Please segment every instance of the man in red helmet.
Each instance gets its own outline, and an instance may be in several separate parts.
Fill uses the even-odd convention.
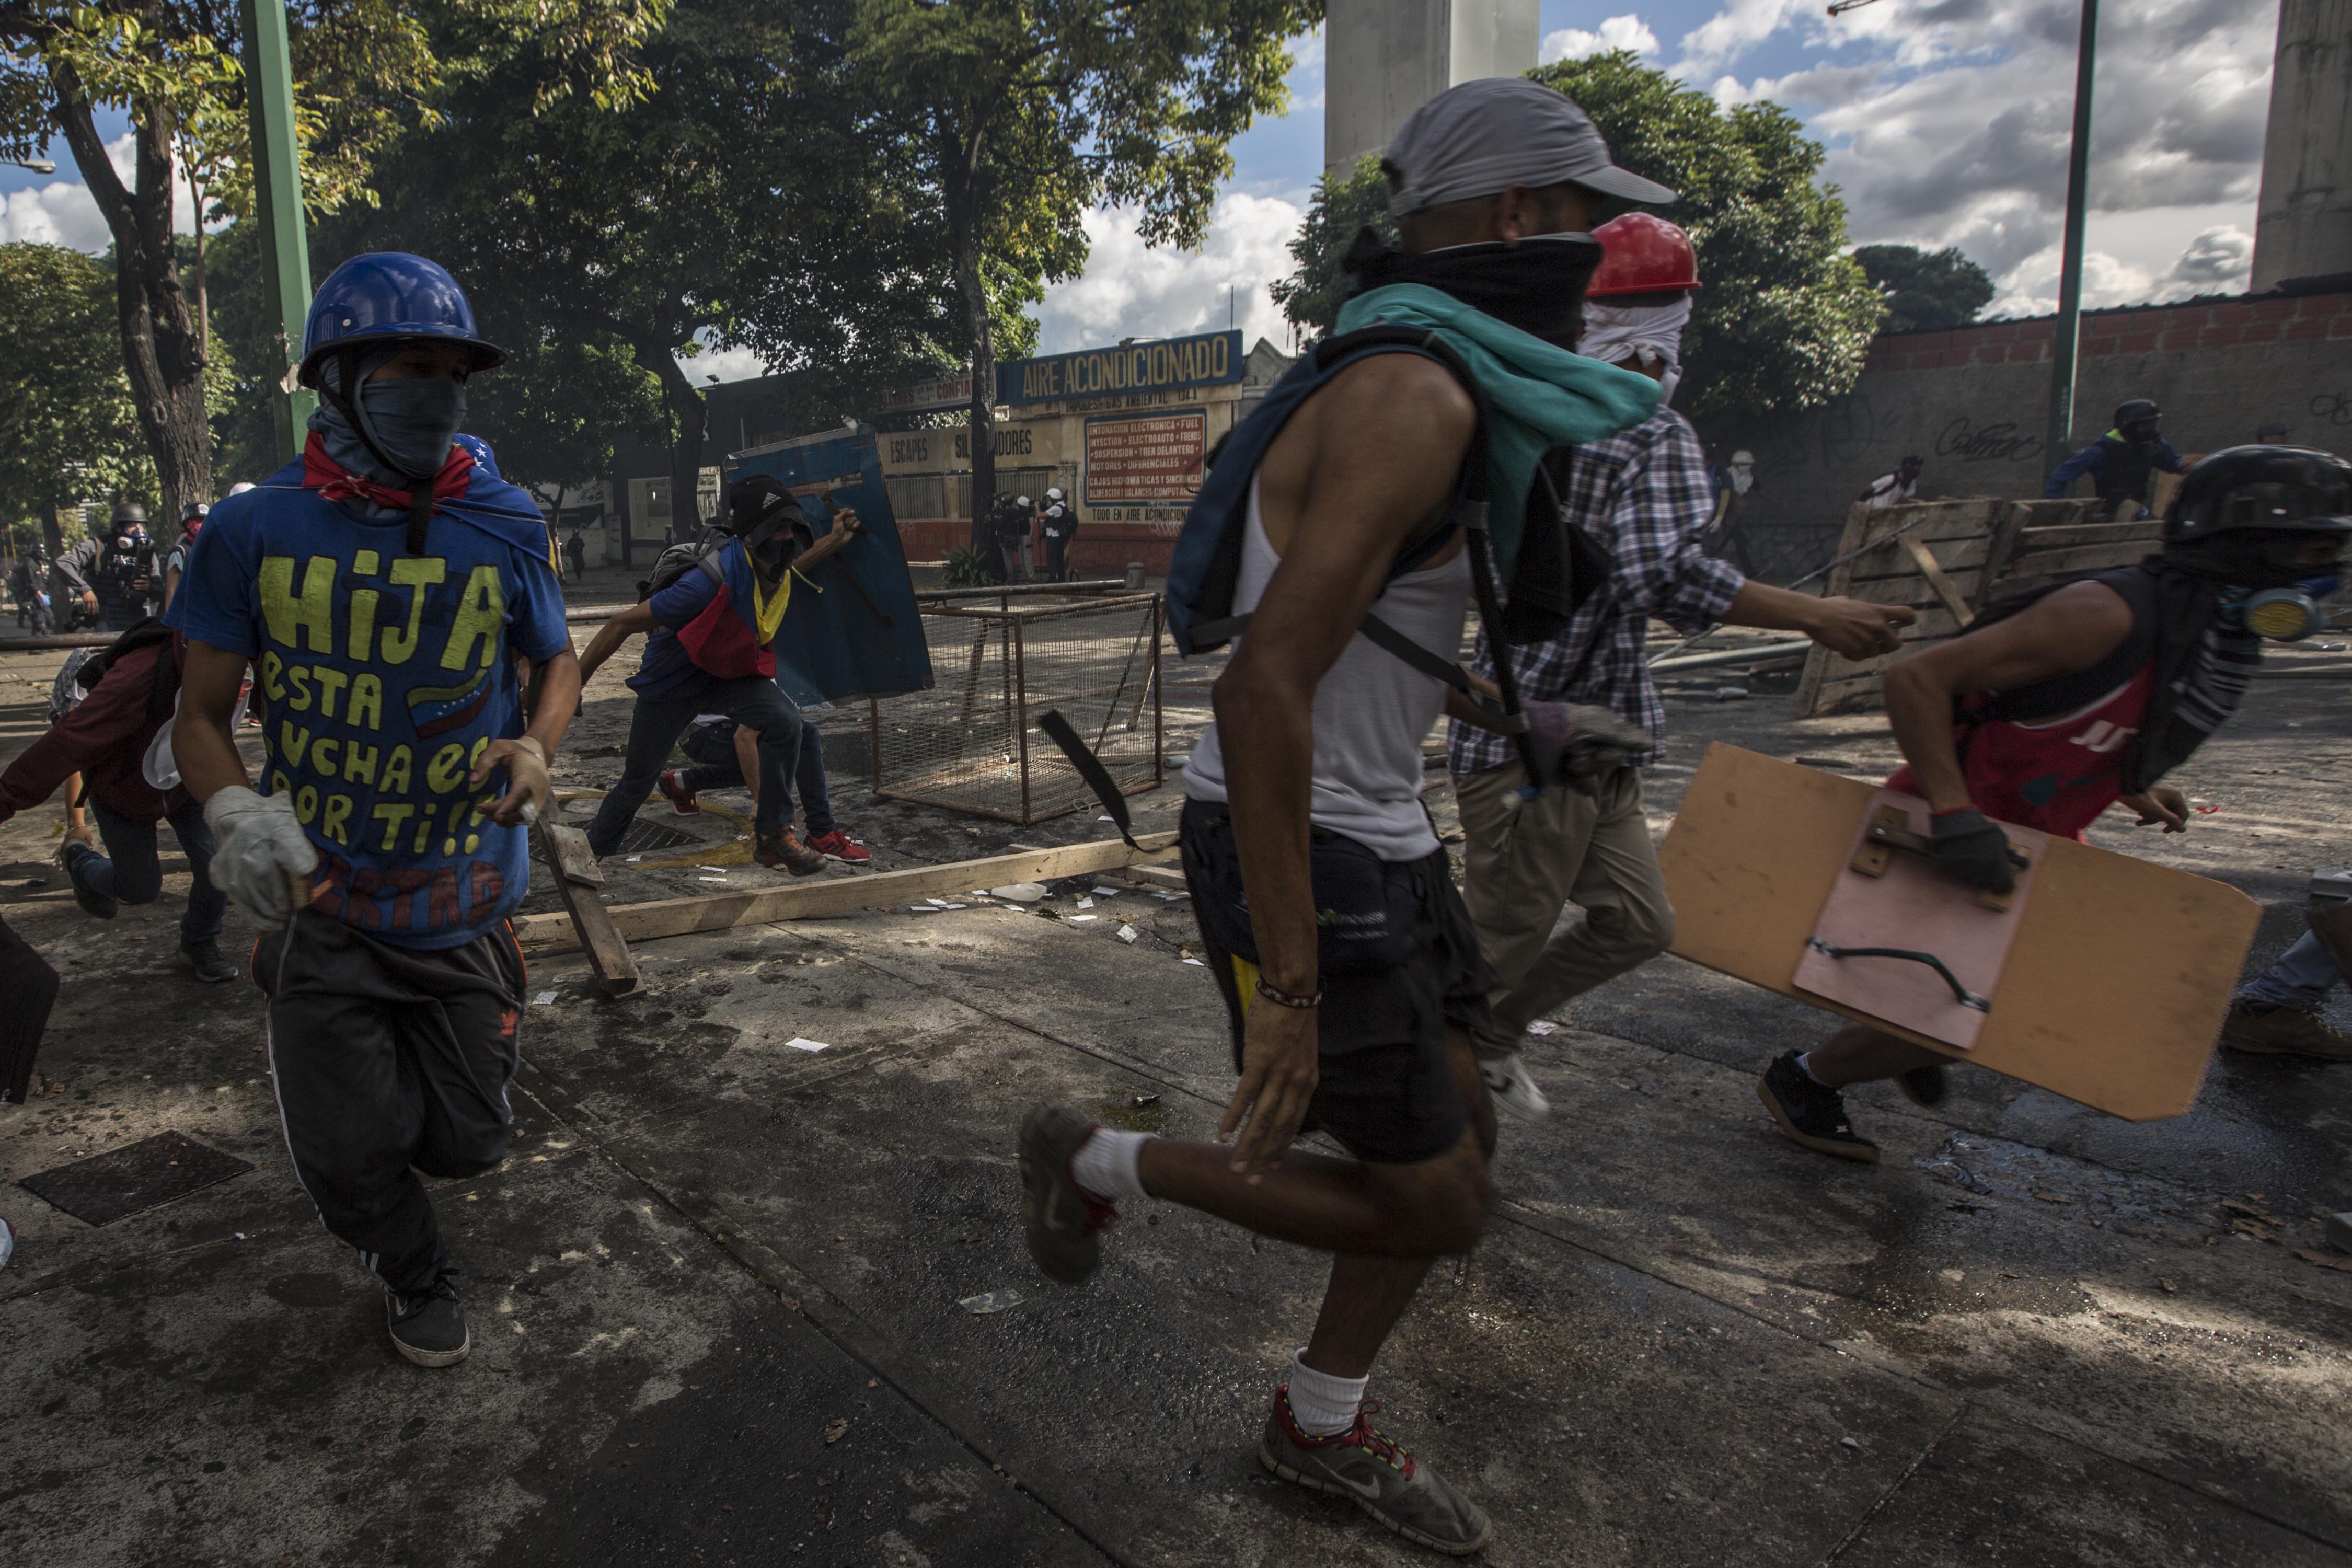
[[[1522,774],[1505,737],[1454,721],[1449,757],[1466,843],[1465,895],[1485,955],[1502,981],[1490,996],[1492,1020],[1474,1039],[1484,1079],[1500,1108],[1528,1120],[1549,1115],[1549,1104],[1518,1054],[1526,1026],[1585,991],[1648,960],[1671,943],[1674,922],[1643,805],[1639,759],[1599,776],[1589,794],[1561,787],[1522,801]],[[1819,599],[1757,584],[1702,548],[1715,490],[1696,432],[1663,402],[1650,420],[1601,440],[1555,452],[1545,461],[1569,517],[1611,560],[1609,577],[1558,637],[1517,646],[1512,655],[1522,700],[1599,704],[1660,737],[1664,713],[1646,669],[1645,639],[1653,615],[1687,632],[1718,623],[1797,630],[1852,658],[1894,651],[1911,610],[1842,598]],[[1680,377],[1679,343],[1698,283],[1690,239],[1674,224],[1637,212],[1595,230],[1607,253],[1589,289],[1579,353],[1654,377],[1669,398]],[[1554,933],[1564,907],[1572,901],[1582,917]],[[1491,655],[1482,633],[1477,672],[1492,675]]]

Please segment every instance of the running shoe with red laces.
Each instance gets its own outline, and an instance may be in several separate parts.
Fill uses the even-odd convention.
[[[670,769],[660,773],[656,781],[657,789],[670,803],[676,815],[684,816],[699,815],[700,809],[696,793],[685,785],[678,771]]]
[[[1071,1174],[1071,1160],[1097,1127],[1066,1107],[1039,1106],[1028,1112],[1020,1128],[1018,1145],[1024,1193],[1024,1221],[1028,1248],[1041,1270],[1058,1282],[1076,1285],[1090,1276],[1100,1265],[1099,1230],[1118,1218],[1116,1206],[1082,1188]]]
[[[810,836],[805,841],[808,847],[827,858],[851,863],[863,863],[872,859],[871,851],[851,839],[845,830],[836,826],[824,833]]]
[[[1350,1429],[1325,1438],[1309,1436],[1297,1425],[1285,1386],[1278,1390],[1258,1449],[1262,1465],[1276,1476],[1311,1489],[1344,1498],[1403,1538],[1444,1554],[1465,1555],[1480,1551],[1491,1537],[1491,1521],[1482,1509],[1370,1425],[1378,1402],[1366,1401]]]

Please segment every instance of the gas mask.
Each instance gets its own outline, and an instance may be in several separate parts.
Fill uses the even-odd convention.
[[[2296,642],[2326,628],[2330,615],[2315,602],[2335,592],[2341,583],[2340,573],[2304,579],[2288,587],[2260,589],[2222,603],[2221,615],[2225,622],[2236,625],[2266,639],[2280,642]]]

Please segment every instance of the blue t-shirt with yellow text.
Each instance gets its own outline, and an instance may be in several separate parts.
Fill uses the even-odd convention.
[[[437,503],[421,555],[405,554],[405,513],[373,519],[364,500],[331,501],[305,488],[299,462],[212,510],[166,619],[191,639],[250,659],[267,751],[260,792],[288,795],[321,859],[312,907],[391,944],[430,949],[462,945],[506,919],[528,891],[528,831],[498,826],[479,807],[507,790],[503,769],[472,788],[467,776],[488,742],[524,732],[514,656],[540,662],[571,647],[560,587],[548,560],[541,515],[525,494],[478,465],[466,494]]]

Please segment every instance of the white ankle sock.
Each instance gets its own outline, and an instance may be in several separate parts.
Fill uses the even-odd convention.
[[[1811,1051],[1806,1051],[1796,1058],[1796,1065],[1808,1079],[1822,1087],[1829,1087],[1812,1074],[1810,1064]]]
[[[1141,1199],[1147,1195],[1139,1179],[1138,1161],[1147,1135],[1098,1126],[1071,1158],[1071,1174],[1079,1185],[1100,1200],[1112,1201],[1127,1198]]]
[[[1293,1373],[1287,1388],[1291,1410],[1300,1428],[1310,1436],[1333,1436],[1349,1429],[1356,1421],[1370,1377],[1349,1379],[1318,1372],[1304,1363],[1303,1351],[1295,1353]]]

